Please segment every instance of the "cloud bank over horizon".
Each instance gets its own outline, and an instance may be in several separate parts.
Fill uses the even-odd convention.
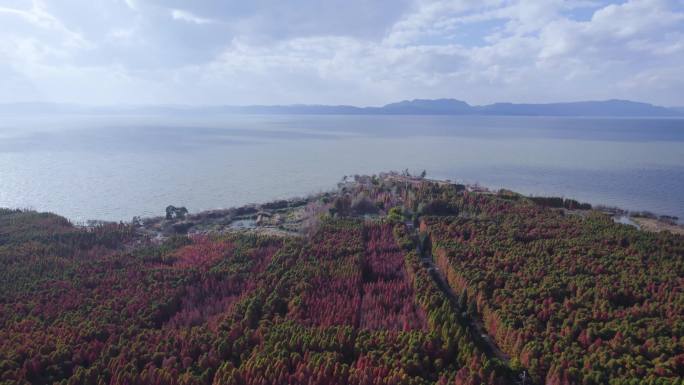
[[[0,102],[41,101],[93,104],[335,104],[378,105],[402,99],[450,97],[481,105],[501,101],[524,102],[549,102],[621,98],[667,105],[684,105],[684,0],[573,1],[443,0],[329,0],[257,1],[107,0],[0,0]]]

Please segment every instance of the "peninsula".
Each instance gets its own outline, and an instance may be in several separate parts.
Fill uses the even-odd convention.
[[[79,227],[54,214],[4,209],[0,213],[0,379],[10,383],[304,384],[312,379],[321,384],[510,384],[617,383],[634,378],[675,384],[684,375],[683,294],[680,288],[684,264],[684,237],[667,231],[647,232],[614,221],[614,214],[571,199],[528,197],[506,190],[498,191],[395,173],[344,178],[335,190],[310,197],[193,214],[181,207],[168,206],[165,217]]]

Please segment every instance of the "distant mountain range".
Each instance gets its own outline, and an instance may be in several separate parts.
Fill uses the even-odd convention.
[[[477,106],[455,99],[415,99],[388,104],[380,107],[361,107],[342,105],[265,105],[239,106],[188,106],[180,105],[122,106],[102,107],[49,103],[22,103],[0,104],[0,115],[63,114],[180,114],[186,115],[203,114],[266,114],[335,115],[475,115],[498,116],[585,116],[598,117],[602,116],[625,117],[655,117],[684,116],[684,108],[668,108],[645,103],[622,100],[567,102],[563,103],[529,104],[501,103]]]

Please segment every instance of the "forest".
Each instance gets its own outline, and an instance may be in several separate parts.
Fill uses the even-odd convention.
[[[476,192],[459,185],[396,177],[364,177],[340,185],[338,191],[310,198],[312,225],[295,236],[247,230],[182,234],[151,240],[130,223],[78,227],[58,215],[0,208],[0,384],[206,384],[476,384],[683,384],[684,365],[684,237],[667,233],[650,233],[613,222],[609,216],[574,200],[529,198],[509,191]],[[494,354],[474,325],[481,325],[488,338],[505,356]]]

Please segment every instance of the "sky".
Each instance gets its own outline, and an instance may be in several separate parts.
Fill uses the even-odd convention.
[[[573,1],[551,0],[238,0],[0,0],[0,103],[35,101],[107,105],[134,104],[334,104],[377,105],[412,98],[457,98],[476,105],[497,102],[551,102],[585,100],[628,99],[668,106],[684,106],[684,0]]]

